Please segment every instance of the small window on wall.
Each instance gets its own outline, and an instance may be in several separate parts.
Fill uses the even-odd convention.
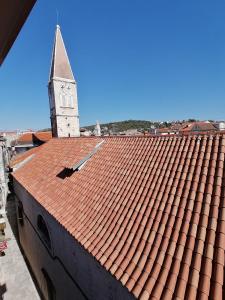
[[[52,281],[45,269],[42,269],[42,272],[46,283],[47,291],[47,300],[55,300],[56,298],[56,291]]]
[[[23,209],[23,205],[21,201],[18,201],[18,221],[21,226],[24,224],[24,216]]]
[[[41,215],[38,215],[37,224],[37,226],[40,232],[41,237],[45,243],[48,247],[50,250],[51,248],[51,242],[49,233],[46,223]]]

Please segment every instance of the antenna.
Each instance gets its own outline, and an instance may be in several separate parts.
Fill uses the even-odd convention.
[[[58,26],[59,22],[59,12],[57,8],[56,9],[56,15],[57,21],[56,23]]]

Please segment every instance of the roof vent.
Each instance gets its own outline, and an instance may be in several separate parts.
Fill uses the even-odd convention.
[[[71,168],[64,168],[58,175],[57,173],[57,177],[61,178],[62,179],[66,179],[64,178],[68,177],[72,176],[73,173],[78,171],[82,169],[89,159],[97,152],[99,148],[104,142],[104,140],[95,146],[95,148],[89,154],[77,163]]]

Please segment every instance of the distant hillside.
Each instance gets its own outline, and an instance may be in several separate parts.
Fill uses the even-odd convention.
[[[113,122],[105,123],[101,123],[100,126],[103,131],[105,127],[109,130],[116,132],[122,132],[131,129],[143,130],[147,130],[151,128],[153,126],[156,128],[160,128],[169,127],[173,124],[177,122],[179,123],[190,122],[194,122],[197,120],[193,119],[187,119],[189,120],[175,121],[171,122],[173,123],[167,122],[161,122],[157,121],[157,122],[152,121],[140,120],[129,120]],[[95,127],[95,123],[94,125],[84,126],[82,128],[93,131]],[[38,131],[51,131],[51,129],[50,128],[47,128],[43,129]]]
[[[147,130],[153,126],[154,126],[157,128],[163,126],[168,126],[169,124],[165,122],[161,124],[162,123],[149,121],[143,120],[124,120],[126,121],[112,122],[108,123],[100,124],[102,129],[107,126],[108,130],[113,130],[118,132],[125,131],[130,129]],[[93,125],[89,126],[82,127],[88,130],[93,130],[95,126],[96,125]]]

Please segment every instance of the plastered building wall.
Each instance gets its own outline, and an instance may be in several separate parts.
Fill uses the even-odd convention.
[[[118,281],[97,262],[70,234],[40,205],[29,194],[19,183],[14,180],[14,188],[17,199],[23,203],[24,217],[24,224],[21,226],[19,222],[19,232],[21,245],[34,273],[41,290],[47,299],[47,292],[46,283],[41,269],[44,268],[50,277],[56,290],[56,299],[84,299],[103,300],[134,299],[133,295]],[[37,218],[39,214],[43,217],[47,225],[51,240],[52,245],[52,249],[49,251],[39,235],[37,225]]]
[[[8,163],[8,153],[5,142],[1,142],[0,140],[0,208],[5,206],[8,193],[8,181],[5,168]]]

